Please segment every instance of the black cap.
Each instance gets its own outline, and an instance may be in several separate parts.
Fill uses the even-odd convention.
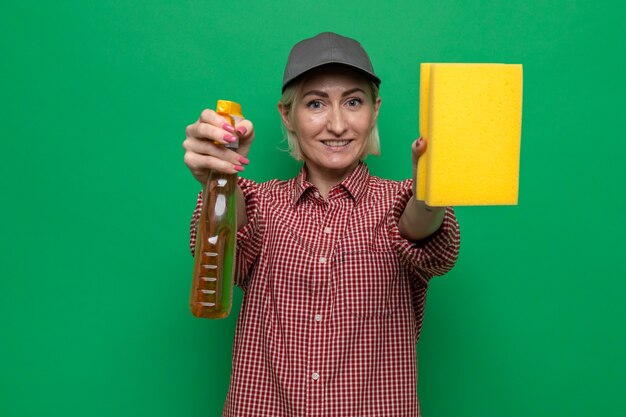
[[[283,80],[282,90],[283,92],[288,84],[295,79],[306,72],[315,68],[328,64],[342,64],[353,68],[359,71],[379,86],[381,81],[375,74],[371,62],[367,53],[363,48],[360,43],[353,39],[349,38],[330,32],[325,32],[319,34],[314,37],[306,39],[296,44],[291,50],[285,70]]]

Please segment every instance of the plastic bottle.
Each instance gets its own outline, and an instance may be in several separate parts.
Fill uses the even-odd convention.
[[[206,186],[203,192],[203,204],[196,235],[196,242],[190,306],[193,315],[199,318],[224,318],[228,316],[231,310],[235,267],[237,220],[236,212],[237,208],[236,202],[237,174],[227,174],[210,171]],[[240,104],[224,100],[218,100],[216,112],[224,117],[234,126],[236,121],[243,119]],[[238,142],[224,146],[234,149],[238,148]]]

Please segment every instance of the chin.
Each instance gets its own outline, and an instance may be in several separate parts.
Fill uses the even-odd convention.
[[[327,161],[327,163],[323,165],[326,169],[335,170],[344,170],[353,167],[357,165],[359,161],[359,159],[353,160],[355,159],[349,159],[351,160],[333,161]]]

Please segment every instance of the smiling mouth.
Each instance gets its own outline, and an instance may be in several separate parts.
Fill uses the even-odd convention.
[[[343,147],[347,145],[352,141],[350,140],[322,140],[322,143],[327,146],[332,147]]]

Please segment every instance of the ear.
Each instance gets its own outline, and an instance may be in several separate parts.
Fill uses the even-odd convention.
[[[381,98],[377,96],[376,101],[374,104],[373,115],[372,126],[375,126],[376,124],[379,112],[380,106],[382,102]]]
[[[289,114],[288,110],[282,103],[278,103],[278,110],[281,116],[282,121],[285,127],[290,131],[294,131],[293,127],[290,122],[289,118]]]

